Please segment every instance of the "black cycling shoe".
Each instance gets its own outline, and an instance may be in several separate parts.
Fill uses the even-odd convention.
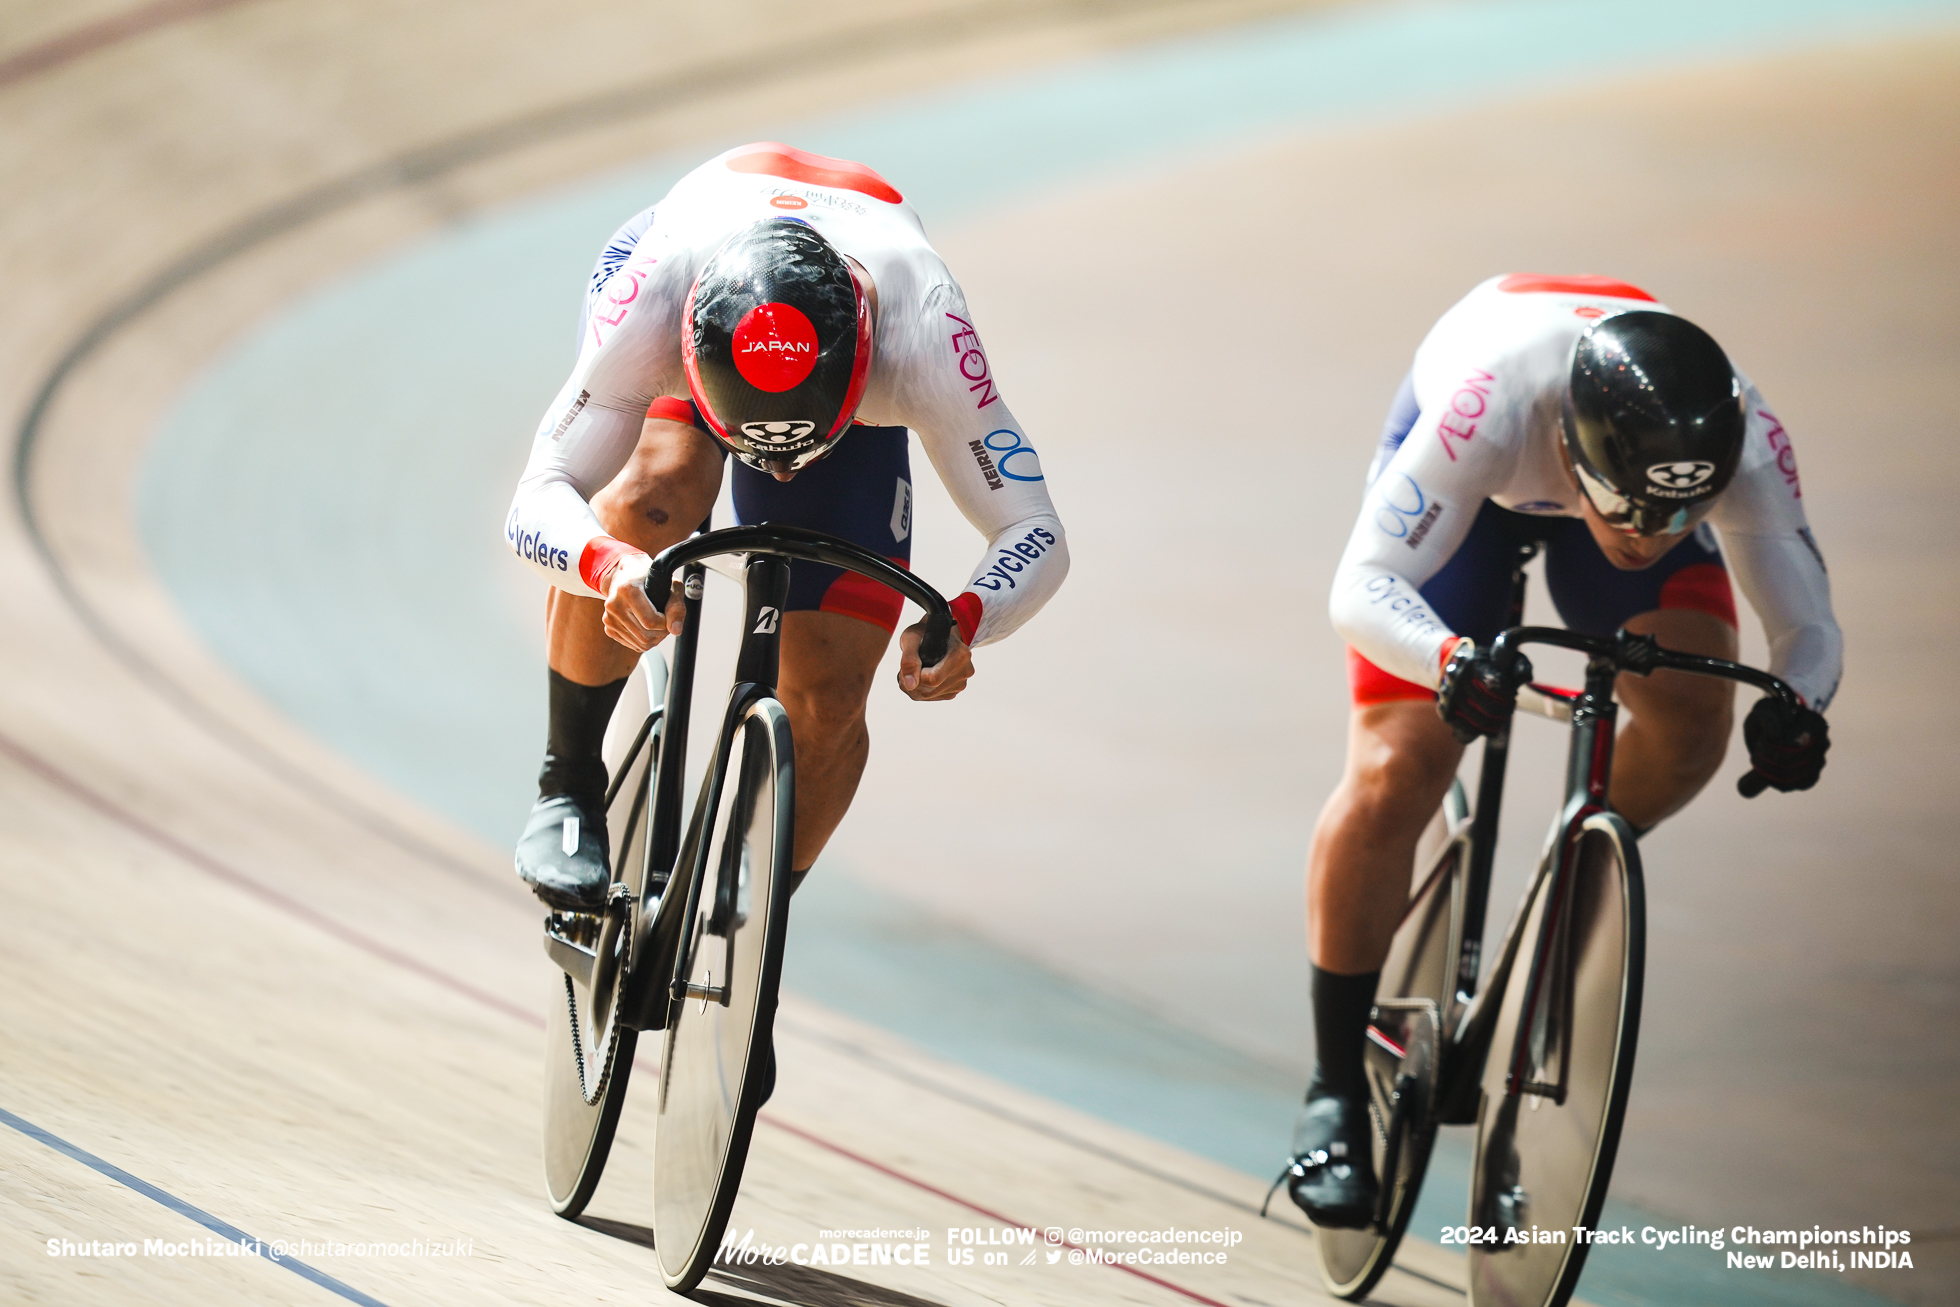
[[[1363,1229],[1373,1224],[1379,1191],[1373,1168],[1370,1118],[1366,1101],[1329,1093],[1308,1098],[1295,1124],[1292,1161],[1285,1176],[1289,1195],[1314,1225],[1328,1228]]]
[[[560,910],[597,912],[603,907],[610,879],[607,834],[601,805],[563,794],[542,797],[536,802],[516,850],[515,869],[545,903]]]

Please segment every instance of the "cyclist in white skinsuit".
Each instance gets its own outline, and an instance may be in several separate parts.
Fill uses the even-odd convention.
[[[578,365],[542,419],[505,526],[511,548],[554,587],[548,614],[553,717],[540,801],[519,851],[519,871],[556,907],[591,907],[606,884],[599,742],[619,688],[639,653],[666,636],[670,620],[641,593],[651,554],[686,537],[708,516],[730,451],[737,517],[828,529],[902,563],[910,559],[912,498],[904,429],[914,431],[955,502],[988,543],[953,608],[957,626],[948,655],[933,669],[918,666],[918,626],[903,634],[900,688],[915,700],[951,699],[972,674],[970,649],[1002,639],[1028,620],[1060,586],[1068,567],[1067,543],[1032,443],[1006,404],[962,293],[899,192],[866,166],[764,142],[725,152],[686,176],[659,203],[627,223],[603,252],[589,292]],[[790,715],[799,761],[795,870],[806,871],[846,811],[866,759],[865,694],[901,609],[895,591],[837,571],[797,561],[783,624],[781,697]],[[696,330],[696,357],[683,358],[684,327],[709,315],[693,298],[756,283],[721,276],[734,263],[773,276],[789,249],[797,269],[814,260],[857,289],[859,336],[853,371],[848,319],[834,344],[818,307],[759,302],[738,327],[719,376],[761,407],[816,386],[835,353],[842,378],[820,417],[760,420],[731,411]]]
[[[1441,318],[1423,342],[1393,407],[1332,592],[1330,614],[1347,643],[1353,704],[1347,771],[1319,818],[1310,854],[1307,897],[1317,1064],[1295,1139],[1289,1191],[1319,1225],[1365,1226],[1375,1206],[1360,1069],[1362,1040],[1381,965],[1406,904],[1414,846],[1456,772],[1465,741],[1500,728],[1516,688],[1497,677],[1483,648],[1506,623],[1510,574],[1523,543],[1544,545],[1548,588],[1567,627],[1604,636],[1623,626],[1684,652],[1734,659],[1737,623],[1729,567],[1766,628],[1771,670],[1795,687],[1808,706],[1791,719],[1773,699],[1757,703],[1744,727],[1755,769],[1780,790],[1815,783],[1829,742],[1822,714],[1838,686],[1843,656],[1823,559],[1806,521],[1794,454],[1782,424],[1712,340],[1636,287],[1604,278],[1516,275],[1485,281]],[[1617,745],[1611,787],[1614,806],[1640,831],[1686,805],[1720,766],[1731,728],[1732,684],[1682,673],[1620,677],[1616,693],[1629,711]]]
[[[1614,283],[1615,296],[1577,278],[1511,278],[1486,280],[1440,319],[1417,351],[1411,377],[1414,424],[1379,450],[1368,477],[1371,488],[1337,572],[1330,607],[1336,629],[1378,669],[1431,690],[1436,686],[1453,629],[1421,598],[1421,589],[1451,561],[1486,501],[1521,514],[1579,519],[1583,497],[1566,456],[1561,409],[1574,341],[1588,325],[1613,312],[1666,309],[1632,287]],[[1753,384],[1738,372],[1747,416],[1740,467],[1704,519],[1719,533],[1730,566],[1770,638],[1771,670],[1791,683],[1813,708],[1827,708],[1841,671],[1842,637],[1831,611],[1826,571],[1804,514],[1795,458],[1789,439]],[[1640,565],[1655,547],[1639,537],[1613,539],[1609,560]],[[1733,603],[1717,603],[1714,613],[1733,627]],[[1652,537],[1671,552],[1680,535]]]

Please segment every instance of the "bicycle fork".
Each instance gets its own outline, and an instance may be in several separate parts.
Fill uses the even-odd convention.
[[[1618,710],[1612,696],[1617,670],[1611,659],[1593,658],[1587,664],[1585,690],[1575,703],[1567,769],[1568,793],[1541,859],[1539,874],[1521,901],[1490,972],[1477,987],[1476,953],[1484,922],[1478,908],[1487,894],[1495,831],[1472,848],[1470,910],[1466,918],[1457,998],[1464,1006],[1453,1047],[1441,1119],[1448,1124],[1471,1124],[1477,1120],[1482,1071],[1491,1048],[1510,975],[1524,950],[1530,975],[1505,1080],[1505,1095],[1534,1094],[1564,1102],[1570,1031],[1571,967],[1570,901],[1581,828],[1590,816],[1607,809]],[[1486,743],[1498,745],[1495,757],[1486,755],[1477,803],[1496,802],[1501,792],[1507,732]],[[1548,897],[1535,939],[1526,942],[1521,933],[1535,891]]]
[[[712,887],[707,885],[709,868],[703,865],[713,842],[713,828],[735,742],[750,708],[760,699],[773,697],[779,672],[781,627],[790,576],[789,562],[773,555],[751,555],[745,574],[745,614],[735,676],[711,771],[706,778],[686,842],[685,870],[688,874],[686,902],[679,916],[680,938],[668,987],[670,1000],[676,1004],[691,998],[726,1006],[730,1001],[734,927],[743,861],[738,841],[749,814],[731,810]],[[696,947],[711,933],[724,936],[731,961],[724,966],[721,985],[690,980]],[[707,920],[696,930],[704,890],[713,896]]]

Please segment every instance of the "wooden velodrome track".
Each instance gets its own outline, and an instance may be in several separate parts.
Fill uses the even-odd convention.
[[[876,4],[664,14],[657,53],[618,38],[645,6],[219,4],[187,0],[132,24],[120,4],[8,9],[0,47],[0,130],[7,146],[0,402],[35,421],[31,534],[12,500],[0,539],[0,889],[8,906],[0,1108],[260,1238],[472,1240],[470,1258],[307,1258],[381,1302],[613,1300],[656,1292],[643,1225],[645,1143],[630,1131],[590,1227],[552,1220],[535,1183],[537,914],[491,849],[389,793],[265,707],[202,649],[149,574],[129,522],[127,484],[146,435],[189,378],[243,327],[345,269],[488,204],[771,116],[801,97],[843,102],[1232,21],[1279,5]],[[1229,206],[1161,205],[1161,177],[1113,178],[943,237],[1031,423],[1052,433],[1043,450],[1078,544],[1077,585],[998,675],[1036,705],[1055,664],[1144,702],[1165,677],[1197,686],[1268,660],[1289,669],[1261,691],[1292,728],[1251,746],[1302,832],[1338,764],[1338,659],[1318,607],[1380,406],[1427,321],[1478,277],[1507,266],[1609,271],[1651,284],[1730,345],[1796,431],[1853,653],[1829,782],[1811,797],[1744,807],[1725,786],[1648,842],[1658,887],[1649,1030],[1619,1191],[1698,1221],[1885,1223],[1953,1236],[1954,910],[1941,781],[1955,774],[1954,708],[1937,696],[1954,622],[1951,405],[1960,44],[1949,37],[1784,57],[1427,121],[1275,142],[1179,166],[1177,193],[1234,197]],[[1305,1237],[1293,1220],[1257,1221],[1258,1182],[943,1063],[807,1003],[785,1007],[784,1078],[734,1222],[772,1244],[864,1224],[947,1227],[1229,1225],[1248,1234],[1229,1266],[1145,1279],[1096,1267],[765,1272],[709,1290],[803,1301],[1313,1300]],[[0,1289],[25,1302],[326,1300],[264,1259],[50,1259],[46,1239],[181,1239],[203,1232],[153,1200],[14,1130],[0,1132]],[[1026,925],[1029,950],[1203,1020],[1122,967],[1186,872],[1142,859],[1141,909],[1101,878],[1026,884],[956,866],[915,892],[950,917]],[[1233,440],[1196,411],[1170,430],[1162,411],[1213,394],[1231,418],[1310,410],[1322,475],[1289,501],[1242,457],[1193,459],[1193,443]],[[1136,375],[1130,332],[1067,332],[1042,291],[1071,277],[1110,289],[1109,322],[1161,321],[1162,391],[1079,382]],[[900,763],[873,773],[850,847],[859,863],[902,862],[905,810],[931,800]],[[1386,1303],[1456,1302],[1449,1258],[1418,1248],[1377,1296]],[[1276,315],[1263,267],[1272,212],[1312,225],[1283,272],[1303,292]],[[1100,457],[1137,428],[1195,492],[1175,501],[1139,467]],[[1914,1276],[1874,1284],[1909,1301],[1948,1301],[1958,1284],[1935,1239]],[[32,408],[73,345],[122,306],[142,311],[83,358],[44,412]],[[1163,247],[1202,251],[1216,280],[1133,277]],[[885,713],[881,758],[925,756],[933,724]],[[1291,910],[1266,907],[1250,946],[1298,950]],[[759,83],[749,70],[792,47],[828,70]],[[1107,614],[1163,612],[1140,659]],[[1262,556],[1284,571],[1298,601],[1275,610]],[[194,295],[156,281],[169,268],[198,273]],[[1194,326],[1245,323],[1251,345]],[[1227,748],[1180,721],[1195,753]]]

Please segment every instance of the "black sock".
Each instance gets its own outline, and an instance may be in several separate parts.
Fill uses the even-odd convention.
[[[603,798],[608,778],[602,754],[603,739],[614,708],[628,678],[623,678],[603,686],[583,686],[553,670],[549,670],[549,726],[545,761],[539,777],[540,798],[569,795],[595,803]]]
[[[1365,1031],[1379,980],[1379,971],[1358,975],[1341,975],[1311,966],[1311,989],[1316,1047],[1316,1062],[1308,1098],[1331,1093],[1353,1098],[1367,1092],[1362,1062]]]

